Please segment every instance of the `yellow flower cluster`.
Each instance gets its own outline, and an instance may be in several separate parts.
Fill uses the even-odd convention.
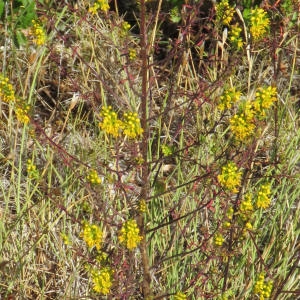
[[[166,144],[162,144],[164,145],[161,145],[161,149],[162,153],[165,157],[167,157],[172,155],[174,151],[173,147]]]
[[[262,300],[263,300],[270,297],[272,290],[273,286],[273,282],[269,280],[270,281],[266,281],[265,279],[265,275],[263,272],[259,274],[255,284],[254,287],[254,293],[259,295],[259,299]]]
[[[216,17],[217,23],[227,26],[228,26],[229,30],[229,40],[234,49],[240,50],[243,47],[244,43],[242,37],[241,39],[241,34],[242,30],[241,26],[237,23],[233,25],[229,23],[231,23],[234,17],[235,11],[234,7],[230,6],[228,0],[221,0],[221,2],[217,4],[216,5]]]
[[[225,25],[229,25],[233,17],[235,10],[234,8],[229,5],[228,0],[222,0],[220,3],[216,4],[216,19],[220,24]]]
[[[126,38],[128,36],[130,28],[131,28],[131,25],[126,21],[122,21],[122,22],[118,28],[118,33],[119,37],[124,38]],[[133,54],[134,54],[134,49],[130,49],[132,50],[130,51],[129,52],[129,58],[130,56],[130,52]]]
[[[60,235],[64,244],[67,245],[67,246],[72,244],[71,237],[65,233],[61,233]]]
[[[253,102],[253,107],[257,115],[261,118],[265,117],[267,109],[269,109],[277,99],[277,91],[276,87],[273,87],[270,86],[266,87],[259,87],[255,95],[255,99]]]
[[[94,4],[89,8],[89,12],[93,14],[98,14],[96,13],[100,10],[104,12],[107,12],[109,9],[109,5],[107,0],[96,0]]]
[[[177,292],[174,296],[174,300],[186,300],[187,298],[187,297],[184,293],[179,291],[180,292]]]
[[[30,158],[29,160],[28,158],[26,167],[27,171],[28,177],[33,179],[34,178],[38,178],[39,174],[39,173],[36,166]]]
[[[222,246],[225,240],[222,234],[218,233],[217,232],[214,236],[214,244],[217,246]]]
[[[29,116],[30,106],[31,105],[26,104],[24,105],[20,103],[18,103],[18,105],[16,109],[15,110],[16,116],[18,121],[24,124],[28,124],[30,120]]]
[[[232,46],[238,50],[242,48],[244,43],[241,37],[242,29],[238,23],[232,25],[231,23],[234,17],[235,11],[234,7],[230,6],[229,1],[227,0],[222,0],[215,6],[216,12],[216,23],[229,27],[229,39]],[[256,7],[256,8],[250,10],[249,23],[249,30],[253,41],[257,41],[264,37],[268,32],[270,28],[270,21],[266,11],[261,8]]]
[[[91,276],[93,283],[93,290],[98,293],[100,293],[104,295],[108,295],[112,286],[113,278],[113,272],[109,267],[105,267],[101,269],[92,269],[91,272]]]
[[[122,228],[121,228],[119,237],[119,241],[127,247],[127,249],[131,250],[137,247],[141,240],[142,240],[142,236],[139,235],[139,229],[135,220],[131,219],[133,220],[129,220],[123,224]]]
[[[100,250],[103,238],[103,233],[101,229],[98,225],[85,223],[83,225],[83,230],[80,235],[82,238],[86,243],[90,249],[94,247],[96,247],[97,250]]]
[[[234,209],[231,207],[229,207],[226,213],[226,218],[224,222],[223,221],[223,226],[226,230],[227,229],[231,227],[231,222],[233,218],[234,213]]]
[[[130,138],[135,139],[139,136],[141,136],[143,132],[143,130],[141,127],[140,120],[137,113],[128,112],[124,114],[123,128],[123,132],[126,136]]]
[[[101,180],[96,170],[91,170],[87,176],[87,180],[92,184],[100,184],[101,182]]]
[[[15,93],[12,84],[10,83],[8,78],[3,76],[4,75],[0,74],[0,99],[1,101],[9,103],[10,102],[14,102],[15,100]]]
[[[227,229],[231,227],[231,222],[227,220],[223,222],[223,226],[226,230]]]
[[[237,193],[238,191],[237,187],[239,187],[241,183],[242,172],[238,170],[238,168],[235,163],[230,161],[225,165],[222,168],[222,173],[218,175],[218,179],[221,185],[230,191],[234,193]]]
[[[37,45],[38,46],[44,45],[46,40],[46,34],[44,29],[38,21],[32,20],[32,22],[31,33],[30,33],[33,38],[33,43]]]
[[[145,213],[147,210],[147,204],[145,200],[146,199],[141,199],[139,202],[139,210],[141,213]]]
[[[235,103],[239,100],[241,96],[241,92],[236,90],[235,88],[230,88],[224,91],[224,92],[220,98],[220,103],[218,104],[218,108],[221,110],[230,109],[234,103]]]
[[[234,209],[231,207],[229,207],[226,213],[226,217],[230,220],[232,220],[234,213]]]
[[[241,216],[244,221],[247,220],[253,211],[253,209],[252,198],[250,194],[246,194],[244,198],[241,202],[239,207],[239,211]]]
[[[25,124],[29,123],[30,119],[29,116],[30,106],[27,104],[22,103],[22,102],[15,97],[15,92],[13,87],[8,78],[0,74],[0,101],[7,102],[7,103],[12,102],[16,103],[14,110],[18,121]]]
[[[117,137],[121,135],[121,132],[123,124],[121,120],[118,119],[117,113],[113,111],[111,106],[107,106],[109,107],[103,107],[100,113],[100,115],[102,118],[102,122],[99,123],[100,128],[108,134],[110,134],[114,137]]]
[[[231,117],[229,121],[231,130],[237,140],[241,141],[245,141],[252,136],[256,128],[255,123],[255,119],[261,119],[265,118],[267,111],[273,104],[277,99],[277,91],[276,87],[267,86],[269,87],[261,87],[257,89],[254,100],[248,100],[241,103],[239,108],[239,112]],[[229,109],[235,102],[237,102],[241,94],[233,89],[224,92],[224,93],[220,98],[219,110]]]
[[[98,251],[96,258],[96,261],[101,265],[103,265],[107,263],[108,255],[108,254],[102,251]]]
[[[254,202],[251,193],[247,193],[242,200],[239,205],[238,214],[238,221],[240,225],[242,225],[243,229],[243,233],[246,234],[248,229],[249,230],[253,229],[252,223],[253,223],[254,214],[255,210],[260,209],[260,208],[264,209],[268,208],[270,204],[270,200],[271,188],[269,183],[268,183],[261,185],[256,193],[255,192],[256,198]]]
[[[271,198],[270,199],[271,191],[271,185],[268,183],[266,183],[262,185],[261,186],[258,192],[257,191],[256,206],[257,208],[261,208],[265,209],[269,207],[270,206]]]
[[[248,221],[245,223],[245,227],[248,231],[249,230],[253,229],[253,227],[250,221]]]
[[[241,37],[241,34],[242,30],[238,24],[235,24],[230,27],[231,31],[230,29],[229,39],[231,43],[232,46],[238,50],[242,48],[244,43]]]
[[[223,293],[216,299],[221,300],[229,300],[229,299],[226,292],[224,293]]]
[[[255,127],[252,108],[249,102],[247,103],[246,103],[242,109],[242,111],[236,114],[232,117],[231,117],[229,121],[231,130],[237,140],[242,141],[246,140],[251,136],[252,136],[255,129]]]
[[[135,60],[137,56],[137,52],[136,49],[132,48],[130,48],[128,52],[129,58],[129,60],[133,61],[134,60]]]
[[[240,220],[242,224],[241,224],[243,228],[243,235],[245,235],[247,234],[247,230],[249,230],[253,229],[252,222],[253,217],[253,213],[254,207],[253,207],[251,194],[247,193],[244,198],[241,202],[239,206],[239,214]]]
[[[122,26],[122,30],[126,31],[127,32],[130,30],[131,26],[127,21],[123,21],[122,24],[121,28]]]
[[[124,113],[123,121],[118,118],[117,113],[113,111],[111,106],[103,107],[100,113],[102,120],[99,124],[100,128],[108,134],[110,134],[114,137],[119,137],[122,133],[129,138],[135,139],[142,135],[143,131],[141,127],[140,120],[137,113],[129,112]]]
[[[261,8],[256,8],[251,10],[250,17],[250,32],[252,37],[254,41],[258,41],[260,39],[264,37],[269,30],[270,26],[270,22],[266,12]]]

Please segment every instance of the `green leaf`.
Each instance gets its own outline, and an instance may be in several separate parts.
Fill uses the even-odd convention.
[[[32,20],[36,19],[37,17],[35,8],[35,4],[34,2],[30,2],[24,9],[22,14],[19,16],[18,21],[18,27],[25,28],[27,28],[31,26],[32,24]]]
[[[244,8],[243,15],[244,19],[247,24],[251,23],[250,22],[251,9],[250,8],[246,8],[245,10]]]
[[[177,6],[176,6],[170,10],[170,20],[174,23],[176,23],[180,22],[181,19],[181,15],[179,10]]]
[[[0,0],[0,18],[1,18],[4,11],[4,7],[5,5],[3,0]]]
[[[19,48],[21,46],[25,45],[27,42],[27,40],[25,36],[22,32],[23,31],[18,30],[15,32],[14,39],[13,37],[16,46]]]

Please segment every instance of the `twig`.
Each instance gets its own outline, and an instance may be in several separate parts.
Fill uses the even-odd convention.
[[[148,70],[147,43],[146,20],[146,9],[145,0],[141,0],[140,31],[140,38],[141,49],[140,54],[142,65],[142,84],[141,107],[142,113],[141,120],[141,125],[144,131],[143,136],[140,147],[142,156],[143,157],[142,174],[143,188],[142,186],[141,197],[143,199],[147,199],[149,194],[149,168],[147,160],[148,139],[149,133],[147,118],[148,110],[148,102],[147,98],[148,84]],[[145,222],[143,213],[139,212],[137,217],[137,221],[139,226],[141,235],[143,237],[141,242],[140,247],[142,262],[142,268],[143,274],[142,285],[143,295],[145,299],[151,297],[151,278],[149,270],[149,258],[147,252],[146,243]]]

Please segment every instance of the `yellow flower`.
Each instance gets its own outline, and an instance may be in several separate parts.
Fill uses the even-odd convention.
[[[98,1],[100,5],[100,9],[105,12],[107,12],[109,9],[109,5],[107,0],[98,0]]]
[[[122,38],[124,38],[128,36],[130,28],[131,28],[131,25],[126,21],[122,21],[122,22],[119,27],[119,36]],[[135,53],[130,51],[129,51],[129,58],[130,56],[130,52],[133,54]],[[134,50],[133,48],[132,50]]]
[[[241,96],[241,92],[236,90],[235,88],[230,88],[226,90],[225,90],[221,97],[220,98],[220,102],[218,106],[219,109],[221,110],[230,109],[233,104],[237,102],[240,98]]]
[[[15,100],[15,93],[12,84],[10,84],[9,79],[1,74],[0,75],[0,100],[4,102],[14,102]]]
[[[166,144],[162,144],[161,147],[162,154],[166,157],[170,156],[172,155],[174,151],[173,147]]]
[[[118,119],[117,113],[113,111],[111,106],[103,107],[99,115],[102,117],[102,122],[99,123],[99,127],[108,134],[110,134],[115,137],[121,136],[122,131],[125,136],[132,139],[135,139],[142,135],[143,131],[141,127],[140,120],[136,112],[128,112],[124,113],[123,120]]]
[[[238,50],[242,48],[244,43],[240,35],[241,35],[242,30],[238,24],[237,24],[230,26],[230,30],[229,39],[232,45]]]
[[[145,213],[147,210],[147,204],[145,200],[143,199],[142,198],[139,202],[139,210],[141,213]]]
[[[123,125],[122,121],[118,119],[117,113],[113,111],[111,106],[107,106],[109,107],[103,107],[100,113],[100,115],[102,118],[102,122],[99,123],[99,127],[108,134],[110,134],[114,137],[116,137],[120,136]]]
[[[93,283],[93,290],[98,293],[100,293],[104,295],[108,295],[110,292],[111,287],[112,285],[113,277],[113,273],[111,269],[107,267],[105,267],[101,269],[94,269],[91,271],[91,275]]]
[[[119,240],[122,244],[123,244],[130,250],[136,248],[142,239],[142,238],[139,234],[139,229],[135,220],[128,220],[128,221],[124,223],[120,231]]]
[[[94,15],[97,14],[97,13],[99,9],[99,6],[96,2],[94,5],[90,7],[88,11],[90,11],[88,12]]]
[[[270,206],[271,198],[270,199],[271,191],[271,185],[268,183],[262,185],[261,186],[258,192],[257,193],[256,206],[257,208],[261,208],[265,209],[269,207]]]
[[[131,26],[127,21],[123,21],[125,22],[122,22],[122,29],[127,32],[128,31],[130,30]]]
[[[241,202],[239,208],[240,212],[244,214],[247,214],[253,211],[252,199],[250,194],[246,194],[244,198]]]
[[[222,0],[220,3],[216,4],[216,18],[218,22],[224,25],[229,25],[233,17],[235,10],[234,8],[229,5],[228,0]]]
[[[244,222],[248,222],[252,215],[253,210],[254,210],[252,202],[252,198],[250,194],[246,194],[244,198],[241,202],[239,206],[239,214],[241,218]]]
[[[46,40],[46,35],[45,31],[41,25],[37,21],[33,20],[32,19],[32,23],[31,34],[33,38],[33,43],[39,46],[44,45]]]
[[[88,175],[87,178],[88,181],[93,184],[100,184],[101,182],[101,180],[96,170],[91,170]]]
[[[214,241],[215,245],[220,246],[222,246],[225,240],[222,234],[218,233],[217,232],[214,236]]]
[[[177,292],[174,296],[174,300],[186,300],[187,298],[187,296],[183,293],[179,291],[180,292]]]
[[[264,272],[258,274],[258,277],[255,283],[253,291],[254,293],[259,295],[260,298],[258,299],[263,300],[266,298],[270,298],[273,286],[273,282],[271,280],[267,281],[265,280],[265,276]]]
[[[251,230],[253,227],[251,223],[250,222],[246,222],[245,227],[246,228],[249,230]]]
[[[229,299],[227,295],[226,296],[226,292],[224,293],[223,293],[220,295],[221,296],[216,299],[220,300],[228,300]]]
[[[229,221],[225,221],[223,224],[223,227],[227,229],[231,227],[231,223]]]
[[[222,186],[235,193],[237,193],[238,192],[237,187],[239,187],[241,183],[242,172],[238,170],[237,165],[233,162],[229,162],[224,166],[222,167],[222,171],[220,175],[218,175],[218,179],[221,185]]]
[[[130,59],[131,61],[135,59],[137,56],[137,54],[136,49],[132,48],[130,48],[128,52],[129,57],[129,61]]]
[[[128,112],[124,114],[123,126],[123,133],[128,137],[134,139],[142,135],[143,131],[143,130],[141,127],[140,120],[137,113]]]
[[[96,0],[96,2],[89,8],[89,12],[93,14],[95,14],[99,11],[98,10],[104,11],[102,12],[107,12],[109,9],[109,5],[107,0]]]
[[[20,108],[17,108],[15,112],[16,112],[16,115],[17,119],[20,123],[27,124],[28,124],[30,120],[29,116],[28,116],[26,111]]]
[[[69,237],[66,233],[62,233],[60,234],[64,244],[67,245],[71,245],[72,243],[70,236]]]
[[[250,17],[250,32],[252,37],[255,42],[265,36],[268,31],[270,27],[270,22],[266,12],[261,8],[256,8],[251,10]]]
[[[31,159],[28,159],[27,162],[27,171],[28,177],[32,179],[35,178],[35,179],[38,178],[39,174],[38,170],[37,170],[36,166]]]
[[[262,118],[266,116],[266,110],[270,108],[273,104],[273,103],[277,101],[277,91],[276,87],[270,87],[272,86],[267,87],[259,87],[255,95],[255,99],[252,104],[255,111],[258,117],[258,118]]]
[[[226,213],[226,217],[230,220],[232,220],[234,213],[234,209],[231,207],[229,207]]]
[[[253,135],[255,129],[254,120],[254,116],[251,104],[247,101],[241,109],[241,111],[236,114],[232,117],[229,120],[231,132],[232,132],[237,140],[241,141],[245,141],[250,137]]]
[[[29,116],[30,106],[30,105],[22,103],[23,102],[18,101],[17,104],[17,106],[15,110],[16,116],[18,121],[24,124],[28,124],[30,120]]]
[[[83,228],[83,230],[80,235],[86,243],[90,249],[94,247],[96,247],[97,250],[100,250],[103,238],[103,233],[101,229],[98,225],[92,224],[84,223]]]
[[[101,265],[102,263],[102,265],[106,263],[107,262],[108,254],[102,251],[98,251],[96,258],[96,261]]]

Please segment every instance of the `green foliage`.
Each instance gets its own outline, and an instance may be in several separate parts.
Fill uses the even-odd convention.
[[[8,10],[8,14],[4,16],[5,1],[0,1],[0,14],[2,21],[9,25],[8,26],[9,32],[16,46],[19,47],[27,43],[27,39],[25,35],[24,36],[23,30],[31,27],[33,20],[37,19],[36,8],[34,0],[20,0],[18,1],[13,1],[13,6],[7,5]]]
[[[173,7],[170,11],[170,19],[173,23],[177,23],[180,22],[181,18],[180,10],[179,10],[178,6]]]
[[[33,0],[22,0],[18,1],[14,1],[14,3],[13,14],[16,21],[16,28],[21,28],[25,29],[31,26],[33,20],[37,18],[35,5],[35,1]]]
[[[5,5],[4,0],[0,0],[0,17],[1,19],[4,12],[4,9]]]

